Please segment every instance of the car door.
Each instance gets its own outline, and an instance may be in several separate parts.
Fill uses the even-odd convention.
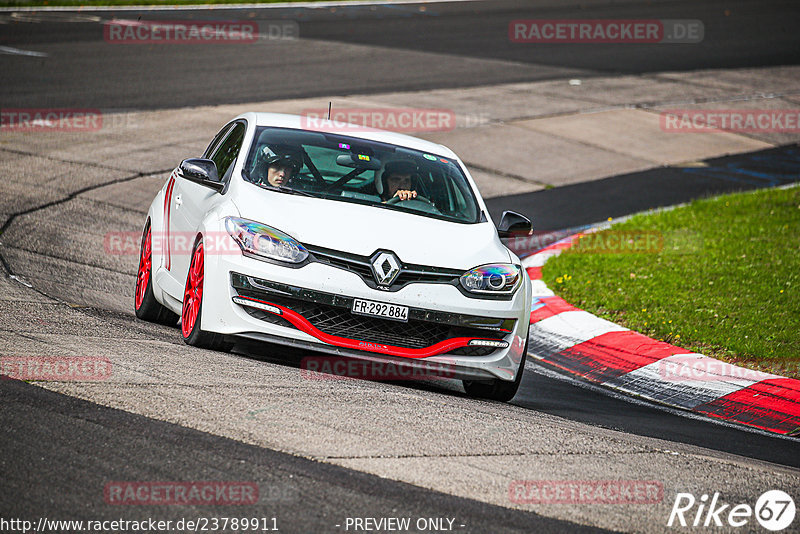
[[[196,237],[202,220],[220,194],[210,188],[178,176],[174,186],[172,204],[173,213],[170,234],[171,260],[170,270],[174,278],[184,286]],[[231,124],[222,139],[214,146],[210,145],[205,157],[214,161],[221,181],[226,182],[231,179],[232,169],[242,147],[246,127],[243,122],[236,122]],[[182,294],[175,297],[182,300]]]

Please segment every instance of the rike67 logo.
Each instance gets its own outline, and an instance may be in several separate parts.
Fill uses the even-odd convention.
[[[733,505],[722,500],[719,492],[715,492],[709,501],[709,494],[703,494],[698,500],[692,493],[677,493],[667,524],[668,527],[678,526],[687,527],[721,527],[725,526],[740,527],[750,524],[753,518],[765,529],[772,531],[781,531],[792,525],[795,518],[796,510],[794,501],[791,496],[781,490],[771,490],[764,493],[757,499],[754,507],[746,503]]]

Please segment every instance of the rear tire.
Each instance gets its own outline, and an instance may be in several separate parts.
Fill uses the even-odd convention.
[[[195,347],[228,352],[234,346],[223,335],[202,330],[201,323],[203,296],[204,268],[204,249],[202,240],[198,240],[193,251],[185,288],[181,318],[181,329],[184,342]]]
[[[521,382],[528,350],[528,341],[526,337],[526,340],[520,365],[514,381],[508,381],[497,379],[486,381],[463,380],[463,385],[467,394],[471,397],[493,400],[503,402],[507,402],[513,399],[517,392]]]
[[[162,305],[155,299],[152,284],[152,253],[150,220],[148,220],[144,228],[140,250],[140,260],[135,289],[134,306],[136,316],[140,319],[151,322],[172,326],[176,324],[179,316]]]

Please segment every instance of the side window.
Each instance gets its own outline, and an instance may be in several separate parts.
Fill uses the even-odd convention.
[[[217,145],[224,136],[227,131],[231,128],[231,124],[226,124],[216,135],[208,146],[203,155],[203,159],[208,159],[212,151]]]
[[[210,158],[215,162],[219,176],[221,181],[226,181],[228,177],[228,173],[236,159],[241,149],[246,129],[244,123],[238,123],[233,126],[228,135],[225,139],[218,147]]]

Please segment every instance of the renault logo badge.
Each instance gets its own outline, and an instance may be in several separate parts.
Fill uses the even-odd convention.
[[[400,271],[400,263],[396,256],[390,252],[379,252],[371,259],[371,266],[376,282],[380,285],[385,286],[389,286],[394,282]]]

